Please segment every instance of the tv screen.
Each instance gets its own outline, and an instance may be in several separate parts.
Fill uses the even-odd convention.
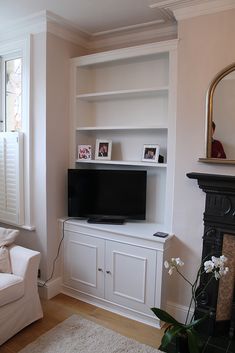
[[[145,220],[146,211],[146,188],[147,172],[135,170],[130,171],[126,170],[108,170],[74,169],[68,169],[68,217],[81,217],[90,218],[90,222],[105,223],[110,223],[114,220],[123,219]]]

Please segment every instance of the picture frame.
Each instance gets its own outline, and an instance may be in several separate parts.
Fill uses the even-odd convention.
[[[92,158],[92,149],[91,145],[78,145],[78,160],[91,160]]]
[[[156,144],[145,144],[143,147],[142,161],[149,162],[151,162],[158,163],[159,159],[159,157],[160,145]]]
[[[96,141],[95,158],[97,160],[111,160],[112,145],[112,141],[111,140],[107,140],[97,139]]]

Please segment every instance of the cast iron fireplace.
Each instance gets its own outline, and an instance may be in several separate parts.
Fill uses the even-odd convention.
[[[205,313],[210,313],[208,317],[204,322],[202,328],[203,332],[211,336],[221,334],[228,334],[230,338],[234,337],[235,331],[235,288],[234,284],[235,280],[235,191],[235,177],[231,176],[220,175],[199,173],[188,173],[187,176],[192,179],[197,179],[199,187],[206,193],[206,198],[204,216],[204,228],[203,241],[202,260],[212,255],[219,256],[223,254],[228,257],[228,261],[229,273],[218,281],[211,281],[197,301],[197,308],[194,315],[198,318],[205,315]],[[204,287],[208,280],[208,275],[204,274],[201,278],[199,289]]]

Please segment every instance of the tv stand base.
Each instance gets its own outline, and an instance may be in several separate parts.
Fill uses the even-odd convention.
[[[87,220],[88,223],[101,224],[109,224],[120,225],[124,224],[125,220],[125,218],[124,217],[114,216],[100,216],[96,217],[92,217]]]

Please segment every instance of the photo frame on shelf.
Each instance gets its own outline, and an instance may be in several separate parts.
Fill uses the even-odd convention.
[[[145,144],[143,147],[142,161],[149,162],[153,162],[158,163],[159,157],[160,145],[156,144]]]
[[[91,160],[92,156],[92,150],[91,145],[78,145],[78,160]]]
[[[111,140],[107,140],[97,139],[96,141],[95,158],[95,159],[100,160],[111,160],[112,145],[112,141]]]

